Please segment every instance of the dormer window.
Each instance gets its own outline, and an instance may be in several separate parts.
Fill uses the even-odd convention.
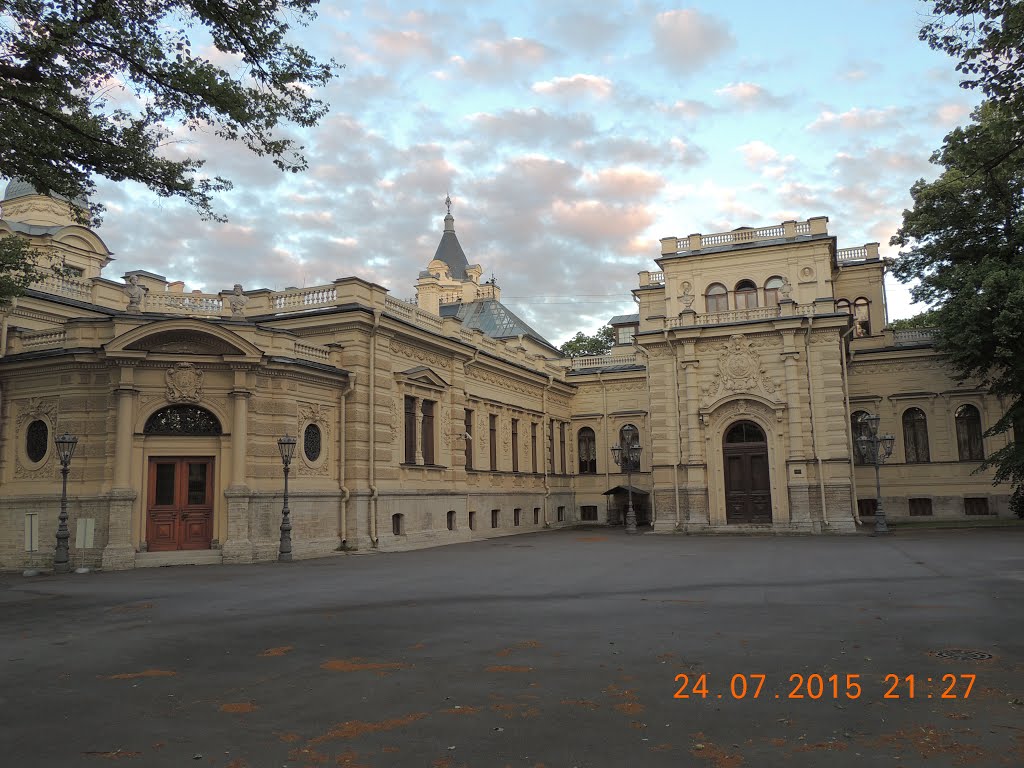
[[[615,332],[616,345],[632,345],[637,328],[637,326],[631,325],[621,326],[616,327]]]
[[[736,284],[735,293],[735,299],[736,309],[740,310],[745,309],[752,309],[758,307],[758,290],[756,284],[750,280],[743,280]]]

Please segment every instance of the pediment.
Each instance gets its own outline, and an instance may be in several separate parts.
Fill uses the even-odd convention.
[[[428,387],[434,389],[444,389],[448,387],[448,383],[429,367],[425,366],[418,366],[401,372],[396,375],[396,379],[412,384]]]
[[[190,330],[168,330],[146,336],[127,345],[124,349],[135,351],[145,351],[158,354],[227,355],[244,354],[241,350],[218,337]]]
[[[172,355],[193,355],[244,357],[260,360],[263,352],[250,342],[228,329],[198,319],[175,319],[141,325],[115,338],[104,347],[108,355],[116,355],[121,352]]]

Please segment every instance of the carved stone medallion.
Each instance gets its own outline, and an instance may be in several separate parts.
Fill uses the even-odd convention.
[[[166,383],[166,399],[171,402],[187,402],[198,403],[202,398],[202,386],[204,374],[194,364],[181,362],[168,369],[165,375]]]
[[[721,351],[718,360],[718,371],[713,382],[703,389],[702,407],[707,407],[722,397],[732,393],[763,391],[766,395],[773,395],[777,390],[779,385],[768,376],[759,355],[752,347],[752,343],[741,334],[734,334]]]

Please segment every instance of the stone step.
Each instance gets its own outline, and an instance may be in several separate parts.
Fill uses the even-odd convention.
[[[218,565],[222,563],[222,554],[220,550],[184,550],[180,551],[152,552],[141,552],[135,554],[135,567],[158,567],[184,565]]]

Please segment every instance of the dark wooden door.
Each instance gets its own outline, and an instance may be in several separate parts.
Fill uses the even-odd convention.
[[[742,524],[770,524],[772,520],[767,444],[760,428],[749,422],[743,422],[729,431],[723,449],[725,471],[726,515],[727,523]]]
[[[212,541],[213,491],[213,459],[207,457],[185,458],[150,458],[147,509],[147,543],[149,551],[209,549]]]

